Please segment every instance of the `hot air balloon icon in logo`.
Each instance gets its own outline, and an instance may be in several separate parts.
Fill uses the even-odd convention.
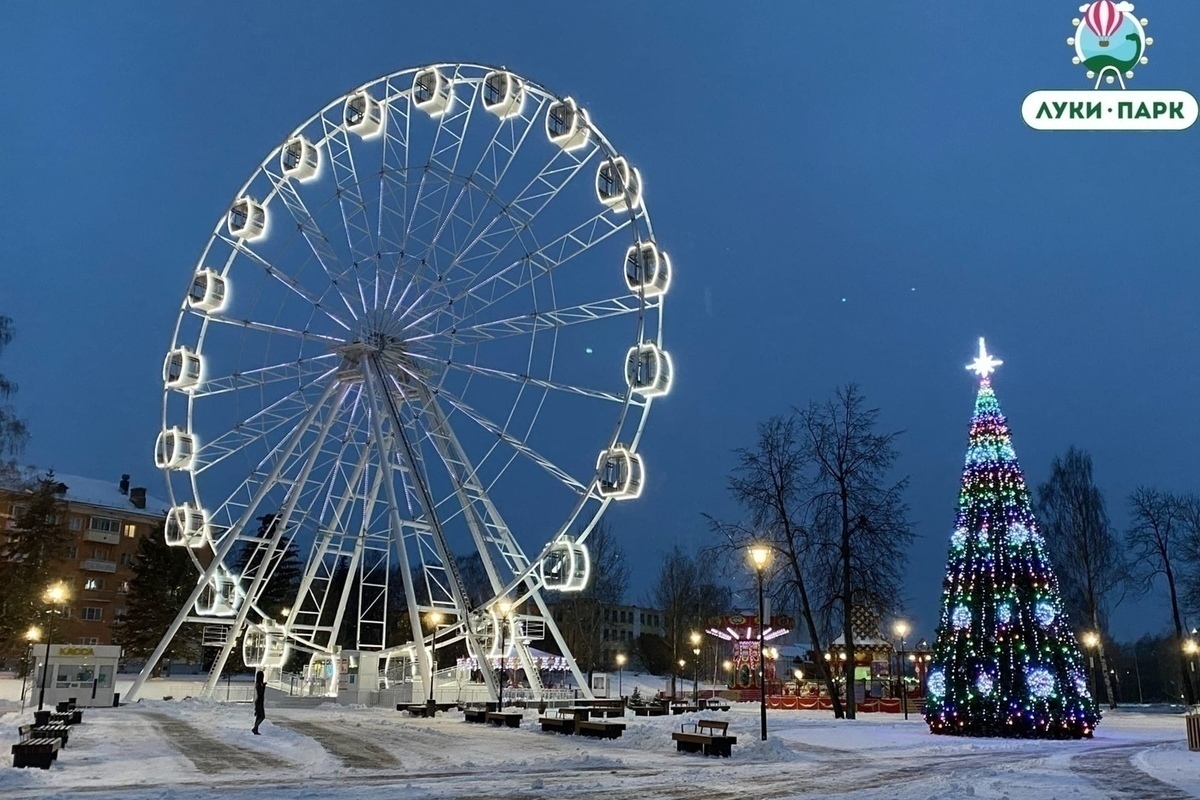
[[[1149,23],[1147,19],[1139,19],[1133,15],[1134,5],[1129,2],[1114,2],[1110,0],[1098,0],[1079,7],[1083,17],[1074,19],[1075,35],[1067,39],[1067,43],[1075,48],[1076,56],[1071,60],[1076,64],[1083,64],[1087,69],[1087,78],[1096,80],[1094,88],[1098,88],[1103,80],[1109,84],[1119,81],[1121,88],[1125,89],[1125,80],[1134,78],[1134,67],[1149,63],[1145,54],[1146,48],[1153,44],[1153,39],[1146,36],[1145,28]]]

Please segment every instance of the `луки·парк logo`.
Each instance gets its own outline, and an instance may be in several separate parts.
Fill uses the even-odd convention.
[[[1085,68],[1088,80],[1093,83],[1091,90],[1042,90],[1031,93],[1022,103],[1022,116],[1029,126],[1038,130],[1109,130],[1174,131],[1187,129],[1197,121],[1198,104],[1192,94],[1182,90],[1129,90],[1127,83],[1134,79],[1136,69],[1149,63],[1146,51],[1155,41],[1145,33],[1150,21],[1135,16],[1133,3],[1098,0],[1079,7],[1081,16],[1073,20],[1074,32],[1066,41],[1074,50],[1073,63]]]

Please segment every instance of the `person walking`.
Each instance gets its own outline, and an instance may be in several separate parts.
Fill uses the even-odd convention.
[[[252,733],[256,735],[260,735],[259,727],[265,719],[265,676],[262,670],[256,672],[255,683],[255,699],[254,703],[255,723],[252,729]]]

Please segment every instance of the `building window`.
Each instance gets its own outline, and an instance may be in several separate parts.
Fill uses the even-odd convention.
[[[56,607],[55,611],[57,615],[63,618],[70,618],[72,615],[72,611],[71,607],[67,606]]]
[[[85,578],[84,588],[87,590],[102,590],[104,587],[104,579],[100,578]]]
[[[75,531],[81,530],[82,526],[82,519],[79,517],[71,517],[69,521],[69,526],[70,530]]]
[[[89,530],[109,532],[116,532],[120,530],[120,524],[117,519],[105,517],[91,516],[89,522]]]
[[[88,621],[100,621],[102,618],[102,608],[98,607],[84,607],[82,611],[82,619]]]
[[[126,538],[134,538],[136,535],[136,525],[133,523],[125,523],[122,528],[122,535]]]
[[[114,615],[116,619],[121,619],[125,617],[127,613],[127,609],[123,607],[119,607],[114,609]]]
[[[134,563],[134,555],[130,553],[122,553],[120,556],[120,561],[121,565],[132,567]]]
[[[109,560],[109,552],[107,548],[94,548],[93,551],[92,558],[96,560]]]
[[[128,594],[129,590],[129,581],[120,581],[118,588],[118,593],[123,595]]]
[[[90,645],[94,646],[98,645],[99,641],[98,637],[81,637],[78,643],[81,645]]]
[[[72,560],[77,559],[78,555],[78,551],[76,546],[71,545],[68,550],[67,558]]]

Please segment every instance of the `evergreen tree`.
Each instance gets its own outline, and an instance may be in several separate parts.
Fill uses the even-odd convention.
[[[36,481],[23,502],[24,510],[15,518],[15,525],[0,542],[0,651],[7,653],[22,651],[26,645],[22,635],[35,622],[44,608],[42,597],[48,587],[57,580],[70,579],[64,559],[69,555],[71,536],[68,527],[61,486],[51,470]]]
[[[113,632],[113,641],[124,648],[127,656],[138,658],[148,657],[168,630],[180,608],[187,600],[197,581],[196,571],[185,549],[167,546],[161,527],[140,539],[130,582],[125,615],[119,621]],[[164,659],[192,661],[199,657],[199,630],[185,624],[178,632],[163,655]]]
[[[1053,738],[1090,737],[1100,715],[1089,691],[1086,672],[1060,596],[1059,586],[1033,513],[1030,494],[1013,449],[1009,428],[990,384],[989,375],[1000,362],[989,357],[981,339],[979,358],[970,366],[981,378],[974,412],[943,591],[941,617],[928,678],[925,717],[933,733],[978,736]]]
[[[20,455],[28,438],[28,431],[26,425],[9,402],[18,389],[17,385],[0,372],[0,480],[9,485],[21,477],[14,458]],[[11,318],[0,314],[0,355],[12,340],[14,333]]]

